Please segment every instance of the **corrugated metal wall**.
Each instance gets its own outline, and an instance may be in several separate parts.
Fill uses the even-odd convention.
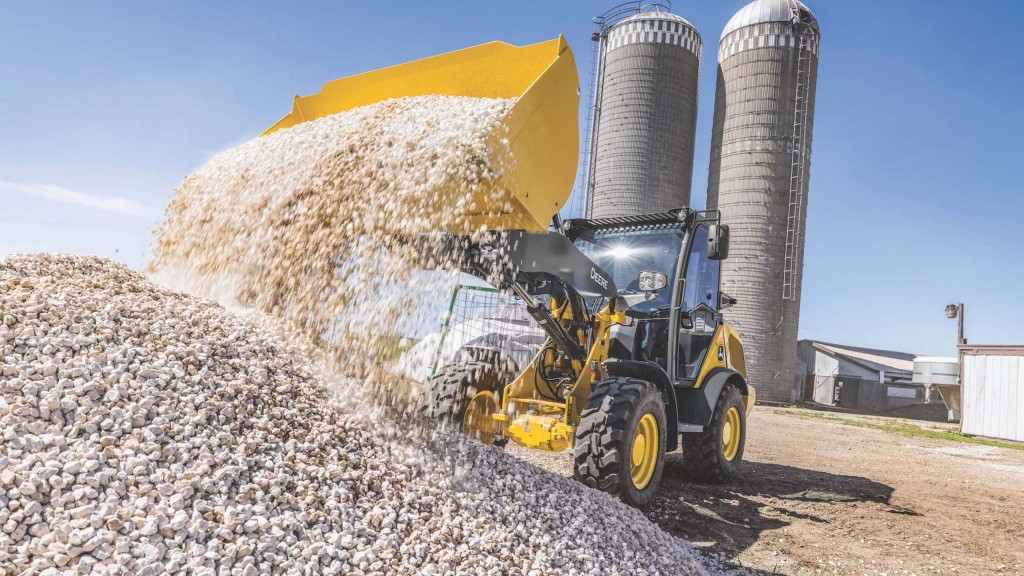
[[[831,404],[834,396],[834,390],[837,380],[843,378],[877,384],[879,379],[879,373],[848,361],[842,358],[836,358],[807,344],[799,347],[799,360],[807,364],[807,377],[811,379],[811,385],[813,392],[813,400],[818,403]],[[872,387],[872,394],[877,394]]]
[[[722,266],[723,290],[739,301],[724,314],[742,335],[747,355],[748,380],[758,388],[758,399],[780,402],[795,402],[793,369],[796,361],[804,239],[815,96],[820,38],[816,24],[772,21],[751,23],[727,33],[721,40],[718,54],[719,64],[709,176],[708,207],[721,209],[723,222],[731,226],[730,255]]]
[[[839,361],[834,358],[820,352],[815,352],[815,364],[813,365],[814,391],[814,400],[819,403],[826,404],[831,404],[833,399],[835,384],[835,379],[838,374],[839,366]]]
[[[657,212],[689,205],[692,177],[700,61],[702,42],[696,30],[682,18],[666,12],[647,12],[625,19],[602,34],[602,68],[596,100],[592,149],[593,171],[587,205],[587,216],[596,218]]]
[[[974,354],[964,353],[962,357],[963,367],[961,431],[966,434],[1019,441],[1024,441],[1024,356]]]

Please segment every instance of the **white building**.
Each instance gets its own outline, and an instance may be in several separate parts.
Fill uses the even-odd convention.
[[[1000,345],[960,345],[959,351],[962,385],[961,433],[970,435],[1024,442],[1024,346]]]

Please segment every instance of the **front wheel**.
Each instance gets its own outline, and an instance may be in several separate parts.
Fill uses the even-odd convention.
[[[595,383],[577,428],[574,455],[574,477],[589,486],[618,496],[629,505],[642,508],[650,503],[657,491],[664,466],[667,432],[664,402],[658,389],[651,382],[630,378],[611,378]]]
[[[722,389],[715,407],[711,422],[701,433],[682,433],[684,467],[691,476],[700,481],[715,483],[722,483],[738,477],[745,446],[746,428],[746,414],[742,395],[736,386],[729,384]]]
[[[498,435],[500,425],[491,416],[500,411],[501,397],[506,381],[504,373],[490,363],[478,361],[464,361],[443,366],[428,382],[423,410],[424,415],[445,425],[450,425],[464,434],[487,444],[503,444],[505,440]]]

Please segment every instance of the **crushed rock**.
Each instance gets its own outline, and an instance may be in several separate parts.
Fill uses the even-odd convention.
[[[568,574],[705,574],[711,572],[688,543],[668,535],[631,508],[602,493],[534,467],[497,450],[463,438],[424,437],[407,425],[388,424],[295,346],[265,324],[202,299],[161,288],[122,265],[92,257],[29,255],[0,259],[0,567],[4,574],[358,574],[502,574],[530,576]]]

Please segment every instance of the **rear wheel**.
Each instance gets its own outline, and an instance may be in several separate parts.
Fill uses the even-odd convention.
[[[746,431],[746,414],[742,396],[738,388],[731,384],[725,386],[720,394],[710,423],[703,432],[682,434],[684,467],[691,476],[700,481],[716,483],[722,483],[737,477],[744,452]]]
[[[469,436],[487,444],[503,444],[504,439],[498,438],[499,424],[491,416],[499,411],[501,406],[501,395],[507,380],[503,372],[491,364],[479,361],[465,361],[441,367],[435,375],[428,380],[423,411],[426,417],[451,426]]]
[[[667,430],[663,399],[656,386],[647,381],[629,378],[611,378],[596,383],[581,416],[580,424],[577,428],[574,452],[574,477],[587,485],[618,496],[626,503],[636,507],[644,507],[650,503],[658,489],[664,465]]]

